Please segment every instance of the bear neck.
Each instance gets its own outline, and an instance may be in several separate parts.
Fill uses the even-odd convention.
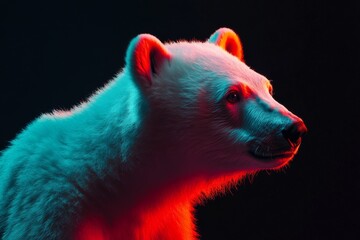
[[[123,72],[115,79],[106,85],[95,94],[82,106],[78,107],[80,110],[75,110],[73,115],[70,120],[72,125],[72,132],[71,141],[78,141],[79,151],[85,152],[85,156],[90,156],[86,153],[92,153],[94,157],[101,159],[116,158],[122,162],[127,162],[129,153],[141,127],[143,121],[141,117],[145,108],[145,104],[141,99],[141,95],[131,79],[127,74]]]

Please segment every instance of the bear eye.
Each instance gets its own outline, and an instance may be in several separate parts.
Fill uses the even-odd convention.
[[[233,104],[236,103],[240,101],[240,95],[237,91],[233,90],[231,91],[227,94],[226,99],[228,102]]]

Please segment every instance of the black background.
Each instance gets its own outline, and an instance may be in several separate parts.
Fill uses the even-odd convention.
[[[0,133],[0,144],[1,150],[28,123],[42,113],[61,108],[66,109],[86,99],[93,91],[102,86],[123,67],[125,51],[130,40],[139,33],[151,33],[163,41],[183,39],[206,40],[218,27],[229,27],[238,33],[244,46],[245,60],[250,67],[273,80],[276,99],[304,120],[309,130],[295,159],[284,171],[259,173],[251,182],[247,180],[229,195],[208,201],[197,209],[198,226],[202,239],[360,239],[359,203],[359,123],[360,104],[359,97],[359,6],[343,1],[203,1],[97,1],[31,1],[1,0],[0,5],[0,112],[1,116]]]

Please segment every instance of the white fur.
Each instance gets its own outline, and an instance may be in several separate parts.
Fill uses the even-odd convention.
[[[73,239],[81,225],[89,225],[100,239],[169,239],[196,239],[192,213],[192,208],[203,192],[211,191],[218,181],[225,183],[258,170],[280,167],[290,159],[266,162],[260,161],[249,155],[247,145],[251,141],[270,141],[269,136],[279,132],[296,117],[272,98],[269,92],[269,81],[220,47],[208,42],[193,42],[179,41],[157,46],[166,48],[172,57],[160,66],[158,73],[153,75],[151,87],[142,87],[129,67],[125,67],[116,78],[97,91],[88,101],[68,111],[57,111],[41,116],[24,129],[3,152],[0,159],[0,235],[4,240],[27,239]],[[226,94],[231,87],[247,87],[253,94],[249,97],[244,97],[238,105],[226,104]],[[128,54],[133,54],[130,47]]]

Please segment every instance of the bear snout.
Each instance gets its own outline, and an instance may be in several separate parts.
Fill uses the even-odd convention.
[[[301,137],[307,132],[307,128],[302,120],[297,120],[297,121],[290,124],[286,129],[282,130],[282,134],[285,139],[287,140],[291,147],[297,147],[301,142]]]
[[[307,127],[301,119],[297,119],[289,124],[282,130],[277,133],[279,134],[272,134],[266,137],[259,137],[249,142],[248,141],[249,153],[254,157],[262,161],[273,161],[277,159],[292,159],[297,152],[299,147],[301,143],[302,137],[307,131]]]

